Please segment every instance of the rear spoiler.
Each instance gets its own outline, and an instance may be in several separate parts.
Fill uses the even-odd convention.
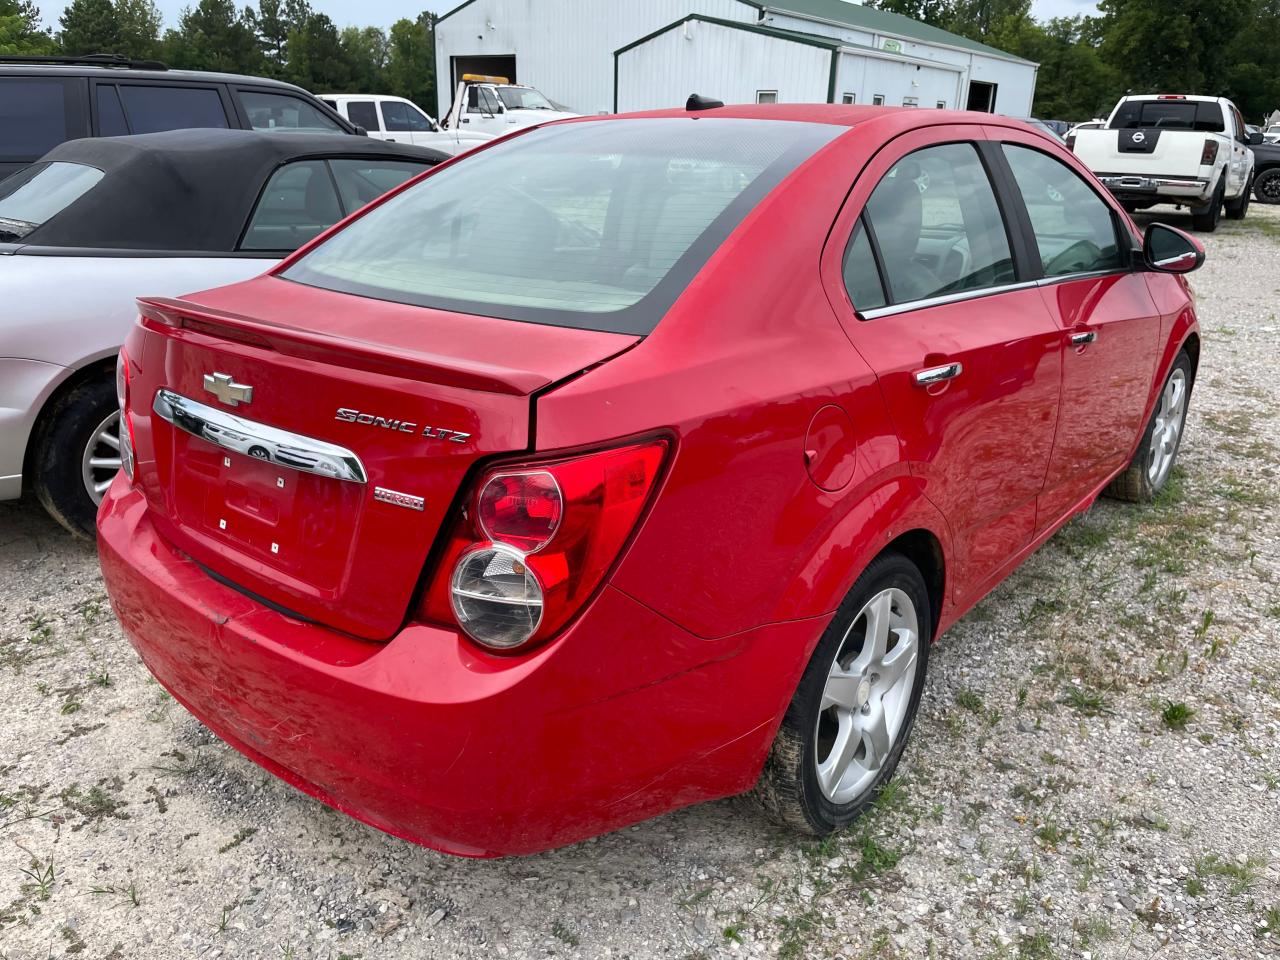
[[[137,300],[143,327],[189,330],[267,349],[286,355],[429,383],[506,395],[525,396],[549,384],[547,377],[534,371],[516,369],[413,350],[390,352],[390,348],[363,340],[326,335],[211,308],[181,299],[146,297]]]

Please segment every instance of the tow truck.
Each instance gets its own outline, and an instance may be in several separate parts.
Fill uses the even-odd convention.
[[[532,86],[510,82],[506,77],[481,75],[468,73],[461,76],[450,110],[442,124],[449,130],[486,133],[497,136],[517,128],[535,125],[555,120],[580,116],[561,109]]]

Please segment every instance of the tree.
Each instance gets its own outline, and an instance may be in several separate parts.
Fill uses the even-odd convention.
[[[1228,48],[1226,59],[1229,65],[1225,70],[1226,92],[1240,109],[1246,121],[1260,124],[1272,111],[1280,107],[1280,45],[1275,38],[1280,37],[1280,0],[1262,0],[1256,3],[1251,15]]]
[[[903,15],[934,26],[943,26],[954,18],[956,4],[951,0],[866,0],[865,6]]]
[[[303,23],[289,33],[286,49],[286,76],[289,81],[309,90],[320,92],[342,92],[350,87],[351,71],[335,25],[326,14],[311,13]]]
[[[39,9],[29,0],[0,0],[0,54],[19,55],[48,54],[56,52],[58,45],[48,31],[41,29]]]
[[[1102,56],[1124,75],[1130,87],[1141,92],[1162,91],[1211,94],[1221,94],[1227,85],[1228,51],[1232,42],[1247,23],[1258,0],[1101,0],[1098,6],[1104,17]]]
[[[254,74],[261,73],[263,58],[248,10],[238,12],[233,0],[200,0],[197,7],[184,9],[179,19],[178,29],[166,31],[163,47],[165,60],[179,68]]]
[[[435,16],[430,13],[423,13],[415,20],[402,19],[393,24],[389,36],[389,51],[385,77],[389,92],[413,101],[433,115],[436,110],[434,30]]]
[[[157,58],[160,53],[160,32],[162,18],[154,0],[115,0],[115,7],[118,35],[117,49],[120,53],[135,59]]]
[[[385,74],[389,56],[389,42],[386,33],[379,27],[360,28],[349,25],[341,32],[340,40],[346,60],[351,70],[351,92],[370,93],[387,93]]]
[[[60,41],[63,50],[66,54],[76,56],[97,53],[108,53],[117,52],[120,38],[117,11],[110,0],[73,0],[60,17],[61,30]]]

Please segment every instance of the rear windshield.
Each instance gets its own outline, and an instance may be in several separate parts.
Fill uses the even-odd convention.
[[[1223,110],[1218,103],[1202,101],[1152,100],[1139,101],[1129,100],[1120,105],[1110,123],[1110,129],[1159,128],[1193,130],[1205,132],[1224,132]]]
[[[648,334],[707,259],[750,210],[793,169],[846,128],[822,124],[719,118],[665,118],[578,123],[533,130],[443,169],[360,218],[289,267],[282,275],[300,283],[384,300],[517,320],[638,334]]]
[[[101,170],[84,164],[64,162],[48,162],[36,164],[0,182],[0,242],[13,242],[21,239],[59,213],[98,183],[105,176]]]

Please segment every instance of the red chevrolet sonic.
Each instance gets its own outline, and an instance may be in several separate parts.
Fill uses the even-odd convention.
[[[99,512],[101,560],[112,601],[128,636],[157,680],[223,739],[288,782],[382,831],[468,857],[533,853],[697,802],[754,790],[773,817],[815,835],[849,824],[892,777],[919,706],[931,642],[1099,493],[1148,500],[1167,480],[1178,449],[1201,344],[1186,278],[1204,259],[1195,239],[1155,224],[1144,235],[1065,148],[1018,122],[983,114],[829,106],[705,108],[567,121],[521,132],[439,167],[368,206],[260,278],[175,300],[146,299],[119,361],[125,466]]]

